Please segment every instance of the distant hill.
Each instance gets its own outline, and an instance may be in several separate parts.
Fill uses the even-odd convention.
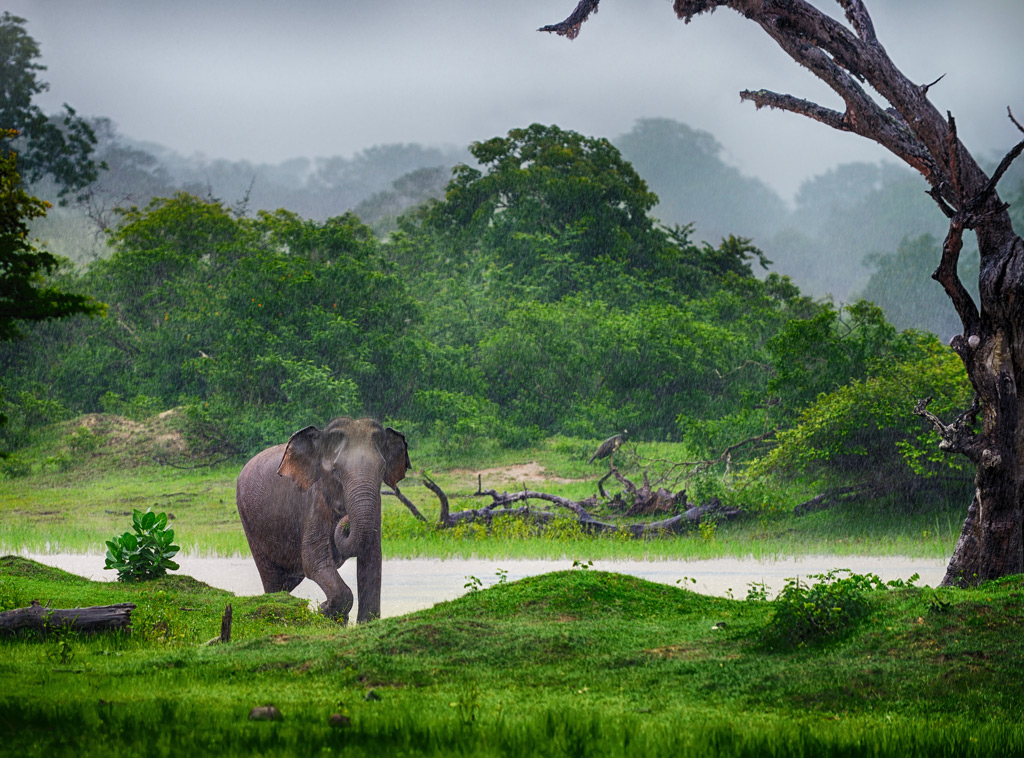
[[[926,193],[925,181],[907,168],[889,163],[847,163],[804,181],[791,208],[762,180],[744,175],[723,160],[724,147],[710,134],[665,117],[639,119],[629,132],[611,140],[661,200],[652,213],[666,226],[694,224],[693,238],[715,244],[729,234],[750,238],[773,262],[773,270],[788,275],[806,294],[846,302],[861,296],[874,297],[899,327],[914,326],[946,335],[959,326],[941,291],[930,279],[947,223]],[[145,205],[153,197],[168,197],[179,191],[215,198],[243,213],[284,208],[310,219],[322,220],[351,210],[380,235],[392,230],[399,215],[430,198],[441,197],[455,164],[472,161],[468,149],[425,146],[413,143],[374,146],[349,157],[296,158],[275,164],[181,155],[162,146],[124,137],[107,118],[92,121],[99,140],[97,156],[108,165],[84,205],[56,207],[32,231],[55,252],[81,262],[105,255],[104,228],[115,222],[117,206]],[[1004,197],[1024,200],[1024,165],[1012,168],[999,187]],[[968,269],[977,267],[973,237],[967,236],[964,257]],[[924,249],[923,235],[930,235],[931,248]],[[43,185],[38,191],[44,198],[51,189]],[[894,286],[896,270],[903,290]],[[1018,201],[1010,212],[1021,213]]]

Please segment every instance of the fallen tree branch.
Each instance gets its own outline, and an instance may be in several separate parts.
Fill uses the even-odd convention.
[[[34,599],[30,606],[0,613],[0,631],[15,633],[23,629],[32,629],[45,633],[52,629],[66,627],[78,632],[88,633],[130,628],[130,615],[137,605],[130,603],[124,603],[106,606],[96,606],[68,609],[52,609],[41,605]]]
[[[848,486],[831,489],[795,506],[792,511],[795,516],[802,516],[817,511],[826,510],[844,501],[860,495],[878,491],[878,485],[869,483]]]
[[[578,501],[549,493],[527,490],[500,493],[492,489],[484,490],[479,485],[475,496],[491,497],[491,503],[481,508],[464,510],[451,513],[447,494],[427,476],[421,474],[425,486],[439,498],[440,510],[438,525],[442,528],[450,528],[460,524],[478,522],[490,524],[498,517],[520,517],[544,524],[559,518],[571,518],[566,516],[559,516],[552,512],[533,509],[528,504],[513,508],[513,504],[542,499],[572,513],[576,521],[586,533],[626,533],[635,538],[684,532],[695,528],[701,521],[709,518],[728,520],[744,515],[742,509],[723,506],[716,498],[705,504],[688,508],[685,512],[662,520],[645,523],[613,524],[595,519],[587,509],[598,505],[596,497]],[[666,494],[676,502],[685,504],[685,491],[673,496],[660,489],[654,496],[662,499]],[[639,489],[619,473],[619,477],[632,492],[643,492],[644,488]],[[649,492],[650,486],[645,477],[645,488]]]
[[[393,495],[403,503],[417,519],[426,523],[427,519],[423,516],[412,502],[400,492],[399,488],[395,485],[392,492],[383,491],[382,495]]]

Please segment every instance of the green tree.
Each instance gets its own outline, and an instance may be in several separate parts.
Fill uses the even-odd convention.
[[[35,248],[29,238],[28,221],[45,215],[48,203],[30,195],[23,187],[18,171],[16,154],[4,149],[0,154],[0,340],[7,341],[23,336],[20,322],[55,319],[77,314],[95,315],[102,312],[102,305],[89,297],[64,291],[46,282],[46,276],[55,272],[62,263],[58,257],[47,251]],[[0,144],[14,137],[14,131],[0,132]]]
[[[58,184],[60,197],[81,189],[96,180],[100,167],[91,158],[97,140],[91,127],[65,103],[63,115],[50,117],[32,102],[35,96],[49,89],[49,84],[36,78],[46,67],[36,62],[40,55],[38,43],[25,31],[26,20],[5,12],[0,17],[0,128],[18,131],[17,139],[3,147],[3,155],[18,152],[21,172],[26,181],[33,182],[48,175]]]
[[[552,126],[535,124],[523,129],[512,129],[508,135],[472,144],[470,150],[482,168],[459,165],[443,199],[424,216],[427,227],[447,237],[454,263],[492,255],[504,283],[550,301],[591,286],[614,269],[640,270],[652,263],[665,242],[648,213],[658,199],[608,140],[587,137]]]
[[[927,484],[951,487],[960,496],[971,480],[968,462],[944,455],[938,448],[938,434],[922,425],[908,402],[912,398],[931,396],[931,411],[947,416],[954,415],[970,404],[972,389],[963,376],[958,357],[931,334],[905,334],[907,343],[900,356],[875,364],[874,371],[821,394],[801,411],[792,426],[778,434],[774,448],[751,466],[747,474],[754,476],[772,472],[801,477],[833,485],[870,484],[875,491],[911,496]]]

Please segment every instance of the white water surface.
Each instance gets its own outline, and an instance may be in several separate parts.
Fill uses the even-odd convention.
[[[789,578],[823,573],[835,569],[847,569],[859,574],[875,574],[883,580],[908,579],[915,573],[919,575],[917,586],[937,586],[945,574],[945,559],[919,559],[896,556],[855,556],[811,555],[768,560],[725,558],[703,560],[593,561],[592,569],[626,574],[665,584],[681,586],[704,595],[745,597],[750,584],[763,582],[774,597]],[[573,559],[545,560],[475,559],[386,559],[383,567],[381,611],[383,617],[403,615],[464,595],[471,577],[478,578],[483,589],[499,582],[499,570],[507,573],[508,582],[529,576],[572,568]],[[242,596],[262,594],[262,585],[254,563],[250,557],[208,558],[180,555],[175,558],[181,568],[174,573],[188,575],[211,586]],[[97,581],[115,581],[117,571],[105,570],[103,554],[21,553],[24,557]],[[319,603],[326,598],[318,586],[306,578],[291,594]],[[355,562],[349,561],[339,570],[344,580],[356,593]]]

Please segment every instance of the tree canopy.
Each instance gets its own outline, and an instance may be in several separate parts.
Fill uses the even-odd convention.
[[[55,116],[46,115],[33,101],[35,96],[49,89],[49,85],[36,76],[47,68],[36,61],[40,54],[38,43],[25,31],[26,20],[5,11],[0,18],[0,128],[16,131],[18,135],[1,148],[6,156],[15,151],[19,156],[19,169],[24,179],[30,183],[49,175],[56,183],[61,197],[81,189],[97,179],[100,167],[91,158],[97,140],[91,126],[76,114],[74,109],[65,103],[63,115]]]
[[[89,296],[67,292],[46,281],[46,276],[55,273],[61,264],[60,259],[49,251],[37,249],[30,240],[28,224],[33,219],[44,216],[50,204],[29,194],[23,187],[17,166],[17,155],[9,151],[0,151],[0,341],[7,341],[23,336],[24,323],[61,318],[76,314],[96,314],[102,311],[102,306]],[[0,145],[14,137],[14,131],[0,132]]]

